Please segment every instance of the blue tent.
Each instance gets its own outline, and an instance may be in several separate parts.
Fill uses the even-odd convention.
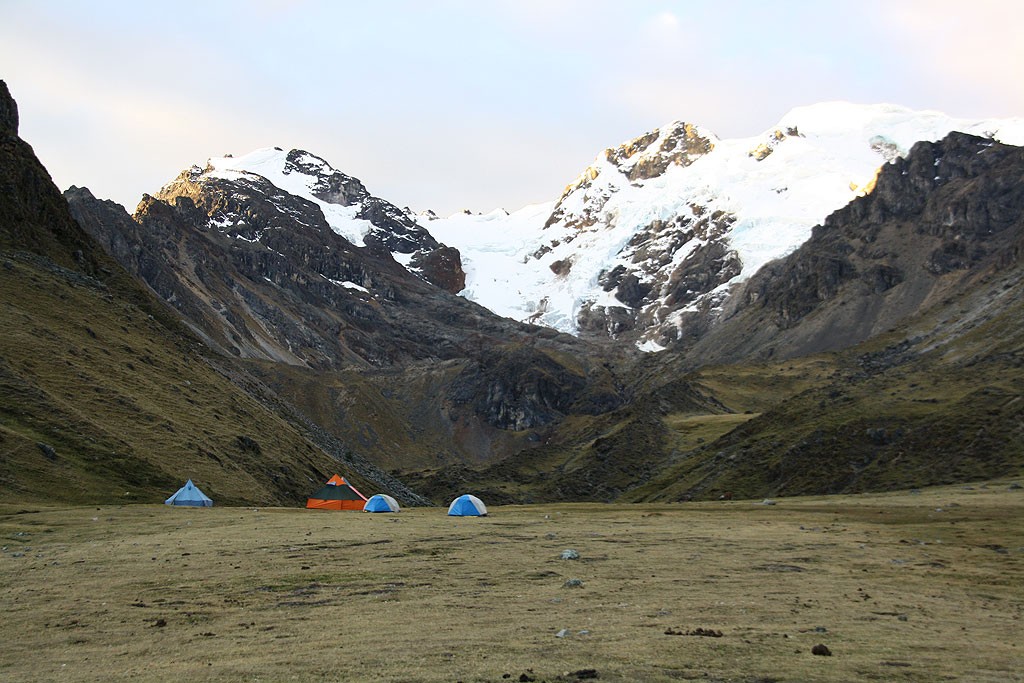
[[[189,479],[184,486],[177,491],[165,501],[167,505],[201,507],[209,507],[213,506],[213,501],[208,497]]]
[[[391,496],[384,494],[377,494],[370,497],[364,505],[363,512],[399,512],[400,508],[398,502]]]
[[[487,510],[483,502],[478,498],[468,494],[464,494],[451,502],[448,511],[448,515],[453,516],[487,516]]]

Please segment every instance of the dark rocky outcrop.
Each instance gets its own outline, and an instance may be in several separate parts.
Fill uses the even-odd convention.
[[[19,118],[17,105],[4,81],[0,80],[0,136],[7,137],[18,137]]]
[[[722,211],[708,212],[701,206],[690,206],[690,215],[680,215],[669,221],[654,221],[644,230],[637,232],[620,254],[625,263],[599,275],[599,281],[605,290],[613,293],[622,306],[587,305],[582,307],[576,319],[582,334],[617,337],[634,330],[662,330],[656,337],[659,343],[666,347],[676,346],[679,340],[678,327],[672,318],[681,319],[679,311],[700,300],[705,308],[715,302],[705,300],[706,295],[739,274],[743,268],[738,256],[725,239],[735,217]],[[692,249],[688,255],[673,266],[678,251],[684,247]],[[693,239],[699,240],[699,246],[692,248]]]
[[[452,294],[456,294],[464,289],[466,276],[462,268],[460,252],[455,248],[440,244],[429,250],[417,252],[410,262],[411,267],[416,271],[422,274],[425,280]]]
[[[609,383],[610,375],[600,367],[594,367],[588,363],[562,357],[531,344],[489,349],[462,371],[449,388],[448,399],[455,406],[468,405],[491,424],[500,428],[518,431],[547,426],[570,414],[601,414],[619,407],[624,399]]]
[[[983,273],[1001,269],[1019,261],[1024,233],[1024,149],[954,131],[940,142],[919,142],[905,159],[898,159],[882,167],[872,192],[830,215],[805,244],[788,257],[767,265],[737,290],[714,317],[721,320],[695,319],[684,333],[695,333],[697,338],[687,354],[696,359],[729,362],[751,357],[788,357],[848,347],[895,326],[971,285]]]
[[[67,206],[46,170],[36,157],[30,145],[18,137],[18,108],[5,83],[0,80],[0,249],[23,250],[47,257],[60,266],[80,271],[90,276],[102,276],[103,254],[68,215]]]
[[[372,227],[363,239],[367,245],[396,254],[412,255],[410,267],[427,281],[453,294],[460,292],[465,286],[465,275],[458,250],[441,244],[406,211],[400,209],[386,200],[373,196],[358,179],[333,169],[323,160],[302,150],[291,150],[287,156],[285,172],[299,172],[317,179],[312,191],[315,197],[328,203],[358,207],[357,218],[368,221]]]
[[[680,123],[667,132],[656,154],[645,155],[629,168],[627,175],[630,181],[644,180],[660,176],[672,165],[687,166],[696,159],[711,151],[714,147],[713,141],[700,133],[696,127],[688,123]],[[658,136],[658,131],[654,131],[655,140]]]
[[[120,261],[181,315],[183,321],[213,348],[228,356],[326,371],[378,368],[392,373],[422,362],[452,361],[466,365],[447,392],[447,407],[426,417],[414,406],[405,417],[432,433],[454,428],[448,423],[477,424],[470,429],[521,431],[554,423],[572,412],[606,410],[622,401],[600,360],[606,353],[576,338],[502,318],[450,292],[461,287],[458,252],[439,244],[413,258],[410,265],[434,276],[420,279],[393,259],[391,246],[367,237],[359,248],[332,230],[316,204],[276,188],[264,178],[249,173],[240,178],[203,177],[204,170],[195,168],[183,174],[157,197],[145,196],[131,218],[115,203],[99,201],[86,190],[72,187],[66,195],[76,219]],[[374,204],[357,180],[334,172],[316,190],[321,196],[378,207],[385,218],[399,220],[385,204]],[[292,154],[288,162],[322,164],[309,154]],[[464,455],[473,461],[495,456],[486,449]],[[353,438],[366,438],[365,445],[375,447],[381,439],[347,432]]]
[[[509,323],[492,318],[484,309],[426,284],[395,263],[387,249],[371,246],[359,249],[331,230],[318,207],[309,201],[281,191],[260,177],[238,181],[210,180],[198,183],[182,178],[161,198],[145,196],[132,218],[117,205],[95,199],[87,190],[72,188],[65,194],[75,216],[128,270],[140,277],[214,347],[238,357],[261,358],[321,368],[354,364],[386,365],[406,359],[458,356],[458,337],[432,324],[438,317],[473,331],[501,335]],[[460,270],[457,253],[440,245],[424,256],[426,267],[438,276]]]

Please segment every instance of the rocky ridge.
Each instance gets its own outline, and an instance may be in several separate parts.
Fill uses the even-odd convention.
[[[142,279],[211,348],[242,361],[260,364],[266,382],[275,386],[368,456],[390,462],[396,449],[416,454],[431,451],[423,460],[484,461],[507,455],[519,436],[534,438],[569,414],[601,412],[625,400],[604,360],[621,354],[552,330],[507,320],[426,280],[411,264],[444,263],[446,249],[411,223],[372,223],[358,215],[368,206],[393,206],[366,197],[358,180],[337,172],[313,174],[325,165],[307,153],[262,150],[241,161],[228,157],[188,170],[154,196],[145,196],[132,217],[116,204],[96,199],[86,188],[70,188],[65,195],[76,219],[128,270]],[[322,392],[315,384],[337,382],[337,399],[356,402],[349,415],[361,414],[367,400],[378,407],[358,422],[338,420],[321,406],[307,404],[303,396]],[[414,386],[431,386],[432,397],[410,396],[394,383],[401,374]],[[379,431],[368,423],[395,424]],[[395,261],[407,249],[406,265]]]
[[[501,247],[475,237],[464,215],[429,222],[429,229],[443,240],[458,247],[468,265],[467,296],[508,316],[543,324],[590,338],[613,338],[650,351],[684,347],[713,324],[730,292],[768,262],[787,255],[810,237],[812,228],[832,212],[871,190],[878,167],[901,157],[919,140],[937,140],[953,129],[971,132],[997,141],[1024,142],[1024,120],[970,121],[888,105],[867,106],[836,102],[795,109],[762,135],[740,139],[722,139],[693,124],[676,122],[605,151],[567,187],[549,213],[536,219],[518,211],[505,218],[491,214],[478,218],[477,229],[499,235],[506,226],[527,243],[520,250],[508,249],[504,273],[493,258]],[[479,259],[492,264],[488,272],[478,272],[472,265]],[[518,300],[509,300],[508,288],[520,293]]]
[[[451,293],[462,291],[465,281],[458,251],[439,243],[405,210],[369,193],[361,181],[334,169],[323,159],[303,150],[274,148],[256,151],[238,158],[230,156],[209,160],[202,169],[197,165],[184,171],[154,196],[161,200],[172,200],[176,197],[189,197],[209,216],[210,227],[246,239],[258,241],[267,229],[286,228],[293,220],[310,226],[322,217],[333,230],[357,246],[364,246],[379,254],[390,253],[413,273]]]
[[[504,337],[506,325],[485,310],[427,283],[396,262],[380,237],[359,248],[333,230],[318,207],[307,199],[282,191],[258,176],[231,180],[215,178],[198,183],[181,176],[155,196],[145,196],[132,217],[115,205],[95,199],[87,189],[72,188],[65,194],[77,219],[130,271],[139,276],[212,346],[230,355],[324,368],[348,365],[385,365],[410,359],[457,357],[469,333]],[[455,333],[434,323],[435,318],[446,319],[462,332]]]
[[[1024,148],[1001,144],[990,139],[954,132],[938,142],[918,142],[907,156],[882,167],[874,191],[830,215],[805,244],[786,258],[769,264],[740,286],[713,323],[694,314],[689,348],[683,353],[695,362],[735,362],[757,358],[787,358],[846,348],[891,329],[977,285],[978,277],[990,277],[1019,263],[1024,238]]]

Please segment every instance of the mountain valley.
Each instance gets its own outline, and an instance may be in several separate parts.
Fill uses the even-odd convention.
[[[875,491],[1016,475],[1024,471],[1024,148],[1024,122],[965,122],[888,106],[821,105],[796,111],[759,138],[728,142],[692,124],[675,123],[607,151],[553,202],[506,213],[438,218],[398,208],[308,151],[270,148],[195,164],[129,212],[79,186],[60,194],[18,133],[17,106],[1,86],[0,289],[4,314],[0,482],[8,500],[155,502],[189,476],[225,504],[294,505],[337,469],[366,492],[387,491],[407,504],[439,504],[470,489],[492,504],[567,501],[637,502]]]

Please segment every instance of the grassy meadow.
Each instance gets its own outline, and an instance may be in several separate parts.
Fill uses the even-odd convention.
[[[448,518],[442,508],[408,509],[394,515],[243,507],[184,509],[145,505],[56,508],[5,504],[0,509],[0,681],[190,680],[195,681],[779,681],[1024,681],[1024,491],[1004,482],[875,495],[655,505],[570,504],[496,507],[488,518]],[[812,655],[815,645],[826,645],[832,656]],[[577,550],[579,559],[561,559],[565,549]]]

